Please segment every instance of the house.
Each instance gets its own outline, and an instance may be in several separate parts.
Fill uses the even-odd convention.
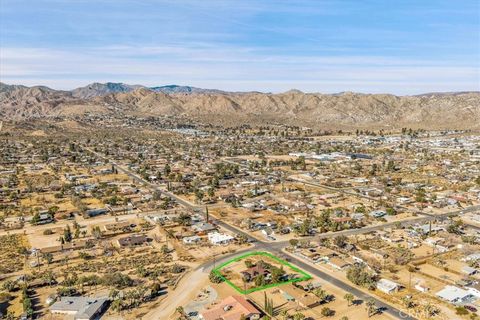
[[[203,320],[239,320],[242,316],[249,320],[255,320],[260,319],[261,312],[257,309],[249,302],[244,298],[240,296],[234,295],[226,298],[217,304],[213,308],[201,312],[199,318]]]
[[[473,296],[471,292],[454,286],[448,285],[447,285],[440,291],[436,293],[436,296],[453,304],[466,302],[467,301],[473,297],[471,296]]]
[[[328,264],[338,270],[341,270],[351,265],[350,264],[350,263],[340,258],[336,257],[333,257],[329,259],[327,263]]]
[[[261,232],[266,236],[268,237],[272,237],[275,234],[272,228],[268,227],[264,229],[263,228]]]
[[[474,253],[469,255],[462,260],[466,261],[475,261],[480,260],[480,253]]]
[[[192,225],[192,230],[198,234],[200,235],[204,235],[208,233],[216,230],[217,228],[213,225],[209,223],[205,222],[202,222]]]
[[[309,292],[321,287],[321,283],[319,282],[308,280],[304,280],[306,281],[295,282],[294,285],[299,288],[304,290],[305,291]]]
[[[267,276],[270,274],[270,271],[266,269],[262,266],[258,264],[245,270],[240,272],[245,280],[246,281],[248,282],[253,280],[256,277],[261,275],[266,277]]]
[[[437,246],[438,245],[444,241],[444,239],[439,237],[430,237],[422,241],[427,245],[433,247]]]
[[[84,215],[85,218],[89,218],[104,214],[108,212],[106,208],[100,208],[98,209],[91,209],[86,211]]]
[[[106,309],[108,305],[108,297],[101,298],[87,297],[62,297],[50,307],[50,312],[56,314],[60,314],[71,317],[76,320],[90,320],[97,319]]]
[[[386,215],[386,212],[382,210],[376,210],[369,213],[369,214],[371,217],[378,218],[382,217]]]
[[[296,301],[301,307],[306,308],[313,308],[319,304],[319,299],[312,294],[308,293],[303,290],[296,287],[291,284],[287,285],[281,286],[280,285],[279,290],[287,301]]]
[[[478,299],[479,297],[480,299],[480,284],[479,283],[472,285],[468,287],[467,288],[468,292],[472,295]]]
[[[417,291],[422,292],[424,293],[429,291],[430,289],[430,288],[426,286],[427,285],[420,283],[416,283],[414,287]]]
[[[123,247],[136,246],[142,245],[147,242],[148,242],[148,238],[144,235],[132,235],[118,239],[118,242],[119,246]]]
[[[36,222],[37,225],[39,225],[51,223],[54,221],[52,217],[49,213],[41,212],[40,213],[38,217],[38,220]]]
[[[400,289],[400,285],[399,284],[387,279],[382,278],[377,282],[376,287],[379,290],[385,293],[390,294],[399,290]]]
[[[415,229],[425,235],[430,233],[430,232],[434,233],[432,232],[446,231],[446,229],[444,226],[436,225],[425,224],[420,226],[419,226]]]
[[[117,222],[109,224],[103,225],[104,231],[110,232],[114,232],[126,230],[131,228],[131,223],[127,221],[120,221],[122,222]]]
[[[467,275],[472,275],[478,272],[477,271],[475,268],[469,266],[465,266],[461,268],[462,273],[463,273]]]
[[[93,244],[91,240],[78,240],[73,242],[67,243],[60,245],[45,247],[40,250],[43,253],[55,253],[63,251],[67,251],[78,250],[83,249],[89,246],[93,246]]]
[[[201,241],[201,237],[194,235],[195,236],[184,237],[182,241],[183,241],[184,244],[195,244]]]
[[[225,245],[229,243],[234,240],[234,237],[230,235],[217,232],[213,232],[208,234],[208,239],[212,244],[217,245]]]

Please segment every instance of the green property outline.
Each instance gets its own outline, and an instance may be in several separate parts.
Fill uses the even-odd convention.
[[[218,276],[233,288],[239,293],[243,295],[262,290],[269,288],[278,286],[290,283],[298,282],[312,279],[312,276],[306,272],[279,258],[268,252],[258,251],[250,252],[237,257],[223,263],[211,271]],[[220,270],[232,263],[240,261],[247,257],[252,256],[258,256],[256,255],[266,256],[278,262],[283,265],[288,267],[294,271],[303,275],[303,277],[297,278],[282,282],[264,285],[265,286],[256,287],[246,290],[242,290],[221,274]]]

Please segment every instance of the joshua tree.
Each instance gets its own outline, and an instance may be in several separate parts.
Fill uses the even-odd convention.
[[[344,298],[347,302],[349,307],[351,305],[354,299],[354,295],[350,293],[347,293],[344,296]]]
[[[321,312],[322,316],[327,317],[329,317],[333,315],[334,313],[335,312],[331,309],[327,307],[323,307],[325,308],[322,308]]]
[[[176,312],[180,315],[180,319],[184,319],[186,316],[184,309],[182,306],[179,306],[176,308]]]
[[[294,313],[293,320],[301,320],[305,319],[305,315],[301,313],[296,313],[295,315]]]
[[[414,304],[411,296],[404,296],[403,298],[402,296],[402,301],[405,307],[408,308],[413,308],[414,306]]]
[[[326,291],[320,288],[318,288],[313,291],[314,295],[319,298],[320,302],[321,303],[325,302],[325,301],[328,297],[328,295]]]
[[[368,299],[366,303],[366,308],[368,317],[370,317],[376,313],[376,308],[375,301],[372,299]]]
[[[53,261],[53,254],[48,252],[42,254],[42,257],[47,263],[49,266]]]

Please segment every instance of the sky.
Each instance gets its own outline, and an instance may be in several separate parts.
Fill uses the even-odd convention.
[[[46,85],[56,89],[71,89],[94,82],[120,82],[153,86],[173,84],[237,91],[281,92],[294,89],[310,92],[330,93],[348,91],[406,95],[431,92],[480,90],[480,1],[474,0],[201,0],[0,0],[0,81],[9,84]]]

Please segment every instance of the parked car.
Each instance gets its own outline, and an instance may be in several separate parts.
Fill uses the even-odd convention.
[[[464,307],[468,310],[472,312],[477,312],[477,308],[474,307],[469,305],[465,305]]]

